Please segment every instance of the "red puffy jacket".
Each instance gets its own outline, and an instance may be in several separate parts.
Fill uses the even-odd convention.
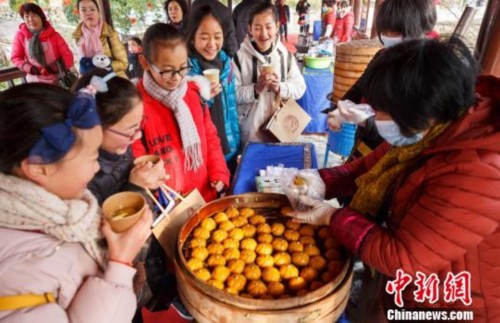
[[[222,181],[228,188],[230,176],[226,164],[216,129],[211,120],[208,108],[202,107],[198,87],[194,82],[188,82],[188,89],[184,99],[190,110],[201,141],[202,153],[204,164],[196,171],[185,171],[184,166],[185,157],[182,148],[182,140],[177,122],[172,111],[149,95],[145,90],[142,81],[138,84],[138,89],[142,96],[144,105],[144,112],[146,119],[143,130],[143,138],[134,142],[132,149],[135,157],[147,154],[155,154],[161,156],[164,162],[166,172],[171,177],[165,182],[168,186],[183,194],[187,194],[197,188],[207,202],[217,198],[217,191],[210,186],[210,182]],[[147,147],[142,143],[146,143]]]
[[[352,41],[351,40],[354,23],[354,15],[352,11],[347,12],[345,16],[341,18],[337,17],[334,30],[335,30],[335,35],[337,38],[339,43]]]

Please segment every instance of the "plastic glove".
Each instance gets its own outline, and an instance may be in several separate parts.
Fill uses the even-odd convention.
[[[315,225],[329,225],[331,217],[338,209],[325,202],[313,199],[309,197],[305,196],[300,196],[299,201],[302,205],[306,205],[312,208],[306,211],[294,212],[290,213],[290,216],[293,217],[295,222],[303,223],[307,223]]]
[[[339,100],[338,103],[338,108],[342,121],[357,124],[359,124],[363,122],[367,119],[375,114],[374,110],[367,104],[356,104],[349,100]]]

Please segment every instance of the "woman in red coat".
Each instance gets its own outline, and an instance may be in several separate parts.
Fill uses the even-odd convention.
[[[354,15],[352,11],[352,8],[347,0],[341,0],[337,5],[337,18],[335,24],[335,29],[334,33],[336,38],[339,43],[347,42],[351,41],[351,39],[354,23]]]
[[[500,318],[500,296],[498,292],[500,261],[500,80],[492,77],[478,79],[475,92],[475,63],[469,51],[461,41],[453,39],[444,44],[434,40],[411,40],[387,49],[368,67],[363,84],[366,99],[376,111],[375,122],[380,134],[387,142],[366,157],[338,167],[320,170],[320,174],[327,187],[327,198],[353,197],[347,207],[336,209],[323,202],[303,200],[313,207],[310,211],[295,213],[298,221],[329,225],[335,239],[377,272],[371,283],[378,282],[378,290],[371,284],[372,293],[363,293],[365,300],[372,300],[371,306],[380,310],[391,319],[392,310],[404,307],[406,311],[419,308],[460,309],[473,311],[473,322],[497,322]],[[436,294],[422,294],[422,277],[431,277],[440,283]],[[395,286],[392,282],[395,278],[405,278],[409,284],[401,290],[401,298],[397,298]],[[365,308],[358,310],[371,316],[371,322],[381,322]],[[377,304],[378,300],[384,300],[383,304]]]
[[[72,69],[76,72],[73,67],[74,58],[72,53],[67,44],[60,34],[56,32],[48,21],[42,9],[37,5],[33,3],[27,3],[20,6],[19,13],[21,17],[25,22],[20,25],[12,44],[12,49],[11,60],[14,65],[26,73],[28,82],[38,82],[58,84],[58,68],[56,62],[61,59],[64,66],[68,69]]]

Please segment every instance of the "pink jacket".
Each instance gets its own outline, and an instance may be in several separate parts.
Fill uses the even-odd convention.
[[[19,27],[18,31],[13,39],[12,48],[11,60],[16,67],[27,73],[27,82],[39,82],[57,84],[58,77],[57,74],[41,75],[33,75],[29,74],[32,66],[36,66],[40,69],[45,68],[39,62],[29,57],[29,44],[32,34],[24,22]],[[65,41],[59,33],[53,28],[49,22],[46,22],[40,37],[44,51],[46,62],[54,71],[57,71],[56,61],[61,57],[66,68],[73,68],[74,59],[73,54]]]
[[[351,41],[351,39],[354,23],[354,15],[352,11],[350,11],[342,18],[337,18],[335,24],[335,35],[337,36],[339,44],[340,43],[347,42]]]
[[[62,243],[47,235],[39,233],[0,228],[0,296],[9,296],[28,293],[41,294],[48,292],[53,292],[58,302],[14,311],[0,311],[0,321],[17,322],[73,322],[110,323],[131,322],[136,309],[136,298],[132,289],[132,279],[135,273],[135,269],[118,263],[110,262],[104,273],[100,271],[97,264],[84,250],[79,243]]]

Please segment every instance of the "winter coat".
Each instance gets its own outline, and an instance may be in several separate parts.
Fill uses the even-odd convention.
[[[143,73],[143,69],[139,61],[139,54],[128,53],[128,66],[126,72],[127,77],[132,80],[133,79],[137,79],[142,77]]]
[[[229,57],[233,57],[239,47],[236,38],[235,30],[235,26],[233,22],[230,9],[226,6],[217,0],[196,0],[192,5],[192,12],[194,12],[199,8],[206,5],[210,6],[212,10],[222,22],[223,31],[224,35],[224,42],[223,49]]]
[[[103,22],[103,26],[100,38],[103,50],[102,54],[107,56],[111,58],[111,66],[114,72],[119,76],[127,78],[125,72],[128,66],[127,52],[124,45],[120,41],[118,33],[109,25],[105,22]],[[78,45],[79,40],[82,36],[82,26],[83,22],[80,22],[76,28],[72,35],[75,39]]]
[[[30,74],[31,68],[34,66],[40,70],[45,67],[38,62],[33,58],[29,57],[29,44],[32,34],[27,27],[25,23],[21,24],[13,40],[12,45],[11,61],[18,68],[27,74],[27,82],[39,82],[57,84],[58,80],[56,60],[61,59],[65,67],[68,69],[72,67],[74,62],[73,54],[65,41],[59,33],[58,34],[48,21],[44,24],[44,28],[40,35],[40,39],[44,52],[46,63],[54,73],[46,75],[34,75]]]
[[[328,25],[331,25],[332,31],[330,37],[333,37],[334,29],[336,21],[336,13],[335,9],[332,8],[328,14],[322,15],[322,34],[325,35],[327,28]]]
[[[265,90],[256,97],[255,95],[254,88],[257,79],[260,74],[261,66],[267,62],[266,57],[270,57],[275,72],[281,80],[280,87],[280,95],[282,99],[292,99],[296,100],[303,96],[306,89],[305,81],[298,67],[294,57],[288,51],[278,38],[271,53],[265,57],[255,49],[251,42],[249,37],[246,37],[241,47],[234,59],[235,66],[234,70],[236,85],[236,94],[241,131],[242,142],[246,143],[250,141],[254,141],[261,142],[265,140],[265,136],[259,129],[262,124],[271,117],[275,110],[274,103],[276,95],[274,92]]]
[[[224,51],[220,51],[219,58],[223,63],[223,67],[220,76],[222,89],[221,93],[225,119],[225,128],[228,141],[231,151],[225,155],[226,162],[232,158],[239,152],[240,144],[240,130],[238,118],[238,112],[236,99],[236,95],[234,75],[230,57],[226,55]],[[190,72],[193,75],[202,75],[203,71],[200,63],[198,59],[190,56],[189,61],[192,68]],[[208,102],[209,108],[213,103],[213,99]]]
[[[248,33],[248,26],[249,16],[252,11],[254,7],[260,3],[268,3],[268,0],[243,0],[234,8],[232,16],[235,28],[236,39],[239,49]]]
[[[354,23],[354,15],[352,11],[352,10],[347,13],[342,18],[338,17],[337,18],[335,23],[334,34],[337,38],[339,43],[347,42],[351,41],[351,39]]]
[[[290,20],[290,9],[288,5],[283,5],[283,9],[280,5],[276,5],[276,10],[278,13],[279,17],[279,21],[281,24],[281,21],[285,21],[286,22],[282,24],[287,24]],[[282,14],[281,10],[283,10],[284,16],[284,17],[281,16]]]
[[[166,173],[171,176],[165,183],[182,194],[188,194],[196,187],[207,202],[217,198],[217,191],[211,186],[212,182],[222,181],[227,187],[229,183],[229,172],[226,165],[217,131],[211,120],[208,108],[202,104],[199,86],[194,82],[188,82],[188,89],[184,99],[190,110],[200,138],[204,164],[196,171],[192,170],[188,171],[184,169],[185,160],[180,132],[176,119],[172,111],[147,93],[141,80],[138,85],[138,90],[142,95],[144,107],[144,113],[147,117],[143,129],[143,137],[132,145],[133,155],[137,157],[146,154],[155,154],[161,157],[164,161]]]
[[[435,272],[442,284],[448,273],[457,274],[465,270],[471,274],[471,287],[472,305],[468,308],[459,300],[454,303],[445,302],[441,283],[438,303],[431,304],[427,301],[416,303],[414,293],[416,288],[412,282],[403,292],[404,306],[406,310],[413,308],[461,308],[474,311],[474,322],[498,322],[500,318],[500,295],[498,291],[500,262],[500,79],[482,77],[478,81],[477,91],[478,95],[477,103],[471,107],[456,121],[451,124],[417,159],[414,166],[395,181],[395,187],[390,193],[386,204],[389,216],[384,226],[376,226],[369,231],[365,230],[371,221],[347,208],[340,210],[332,216],[331,226],[334,236],[360,242],[361,246],[357,252],[365,263],[393,280],[399,268],[414,278],[418,270],[427,276]],[[355,179],[370,169],[383,155],[390,145],[384,144],[368,156],[340,167],[319,170],[327,188],[327,198],[353,195],[356,190]],[[353,216],[347,230],[342,230],[340,220],[347,214]],[[394,295],[386,294],[386,306],[394,302]]]

